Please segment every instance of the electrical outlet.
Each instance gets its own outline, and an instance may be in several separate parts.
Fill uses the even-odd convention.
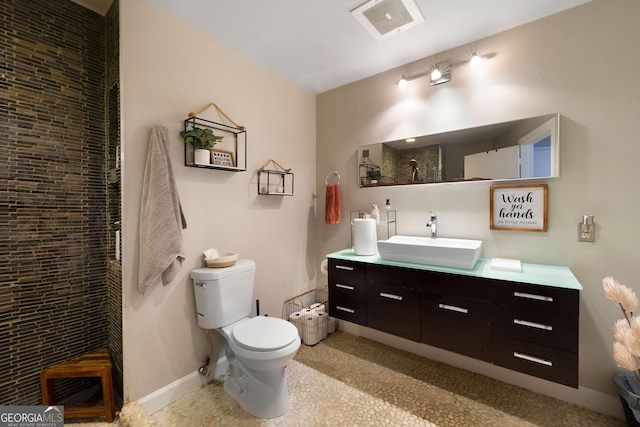
[[[587,225],[579,222],[578,227],[578,242],[595,242],[595,224]]]

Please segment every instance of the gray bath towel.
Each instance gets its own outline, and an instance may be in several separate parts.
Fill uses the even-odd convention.
[[[163,285],[169,284],[178,274],[185,258],[183,248],[181,231],[187,227],[180,203],[176,185],[174,179],[169,155],[168,138],[168,129],[157,125],[152,131],[149,143],[143,182],[140,217],[139,266],[139,290],[143,293],[161,277]]]

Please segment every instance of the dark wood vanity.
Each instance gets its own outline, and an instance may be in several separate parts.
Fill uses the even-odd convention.
[[[329,255],[329,314],[337,318],[488,362],[510,369],[576,388],[578,387],[578,325],[580,284],[566,267],[523,265],[523,272],[496,272],[490,269],[486,260],[479,260],[474,270],[463,270],[384,261],[376,257],[357,257],[350,250]]]

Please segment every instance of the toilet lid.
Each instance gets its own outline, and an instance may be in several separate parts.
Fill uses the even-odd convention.
[[[294,342],[298,335],[298,330],[294,325],[287,321],[277,318],[258,316],[245,321],[233,328],[233,336],[236,342],[243,347],[251,350],[262,351],[270,351],[282,348]]]

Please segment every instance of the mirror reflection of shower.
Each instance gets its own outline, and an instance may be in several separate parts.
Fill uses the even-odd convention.
[[[409,165],[413,168],[410,182],[414,182],[419,181],[419,172],[418,163],[416,159],[412,159],[409,161]]]

